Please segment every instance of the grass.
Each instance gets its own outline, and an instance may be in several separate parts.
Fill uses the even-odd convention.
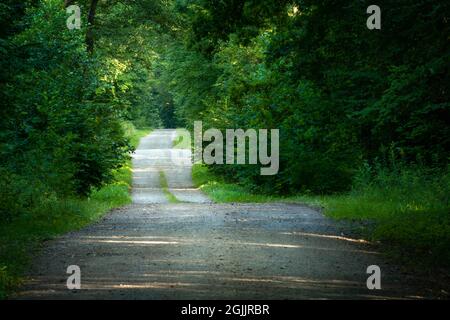
[[[193,165],[193,180],[195,185],[201,189],[216,202],[282,202],[301,203],[322,208],[325,215],[338,220],[350,220],[356,222],[363,222],[357,230],[363,238],[373,241],[380,241],[384,246],[386,252],[403,263],[425,266],[431,270],[430,266],[448,269],[450,265],[450,206],[449,202],[450,186],[450,177],[448,171],[433,172],[418,168],[405,168],[396,172],[389,172],[380,170],[364,181],[356,182],[352,192],[346,194],[317,196],[311,195],[276,196],[253,193],[243,186],[227,182],[220,177],[213,175],[204,165]]]
[[[190,134],[186,129],[176,129],[177,135],[173,142],[173,148],[176,149],[187,149],[191,148],[191,143],[192,143],[191,139]]]
[[[195,164],[192,170],[192,178],[195,186],[199,188],[207,194],[213,201],[218,203],[235,202],[255,203],[277,201],[279,198],[267,195],[256,194],[252,193],[242,186],[227,182],[220,177],[212,174],[205,165]]]
[[[33,210],[30,214],[21,216],[8,224],[0,224],[0,299],[4,299],[20,285],[23,280],[23,275],[29,266],[31,257],[39,250],[43,242],[70,231],[77,230],[91,223],[96,221],[111,209],[131,203],[130,191],[132,179],[131,162],[130,159],[123,167],[114,172],[115,182],[93,192],[88,199],[50,199]],[[131,139],[131,144],[136,147],[141,137],[146,135],[151,131],[147,129],[138,130],[127,124],[126,133]]]
[[[179,200],[169,191],[168,184],[165,174],[163,171],[160,171],[159,174],[159,181],[163,192],[170,203],[180,203],[181,201]]]

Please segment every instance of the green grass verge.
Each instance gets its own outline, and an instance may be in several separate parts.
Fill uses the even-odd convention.
[[[235,202],[257,203],[262,202],[268,202],[281,200],[278,198],[266,195],[261,195],[252,193],[242,186],[226,182],[222,178],[211,173],[205,165],[195,164],[192,170],[192,176],[194,185],[206,193],[213,201],[218,203]]]
[[[48,240],[70,231],[77,230],[97,220],[111,209],[131,203],[130,191],[132,180],[131,160],[127,162],[123,167],[114,172],[115,182],[93,192],[88,199],[50,199],[36,208],[28,215],[24,215],[8,224],[0,224],[0,299],[4,299],[19,286],[23,279],[23,274],[29,266],[32,256],[40,247],[43,241]],[[130,138],[132,145],[136,147],[139,143],[139,139],[149,133],[149,129],[136,130],[131,126],[126,126],[126,133]]]
[[[176,129],[177,136],[174,140],[172,144],[174,149],[188,149],[192,147],[191,145],[192,143],[190,133],[185,129]]]
[[[181,201],[176,198],[169,190],[168,183],[164,172],[160,170],[159,175],[159,181],[163,192],[170,203],[180,203]]]
[[[377,183],[371,183],[366,187],[351,193],[340,195],[316,196],[312,195],[274,196],[253,193],[242,186],[227,182],[220,177],[213,175],[204,165],[193,165],[193,183],[202,190],[214,201],[219,203],[228,202],[281,202],[300,203],[322,208],[325,215],[335,219],[350,220],[356,222],[361,221],[360,227],[355,230],[361,236],[372,241],[379,241],[385,244],[386,252],[405,263],[411,263],[428,267],[450,268],[450,210],[448,197],[450,184],[448,174],[439,174],[431,177],[407,170],[394,177],[385,177]]]

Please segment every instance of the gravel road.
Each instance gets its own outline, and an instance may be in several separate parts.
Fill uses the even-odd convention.
[[[188,150],[172,150],[172,142],[176,135],[175,130],[158,130],[142,140],[133,160],[134,172],[133,204],[113,211],[93,225],[48,242],[35,260],[28,279],[20,291],[14,298],[19,299],[316,299],[367,299],[418,298],[426,297],[429,292],[421,285],[425,280],[403,272],[383,258],[373,245],[348,236],[348,227],[327,218],[317,211],[306,206],[290,204],[213,204],[204,194],[192,187],[190,155]],[[381,290],[368,290],[366,286],[366,268],[372,264],[381,267]],[[66,286],[68,265],[78,265],[81,269],[81,290],[68,290]],[[183,203],[169,204],[159,185],[159,171],[164,171],[171,191]]]

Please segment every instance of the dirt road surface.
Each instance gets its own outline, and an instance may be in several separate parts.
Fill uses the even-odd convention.
[[[35,259],[27,280],[22,289],[14,298],[19,299],[364,299],[421,298],[430,293],[420,285],[424,280],[403,272],[397,267],[388,263],[373,245],[348,236],[348,227],[327,218],[317,211],[306,206],[291,204],[213,204],[202,192],[192,187],[190,155],[189,150],[172,150],[172,142],[176,135],[175,130],[157,130],[142,140],[133,160],[134,170],[133,205],[114,210],[97,223],[49,242]],[[381,290],[369,290],[366,285],[367,269],[371,264],[381,267]],[[81,290],[70,290],[66,288],[67,268],[72,264],[81,268]],[[169,203],[159,185],[159,171],[165,172],[170,191],[183,203]]]

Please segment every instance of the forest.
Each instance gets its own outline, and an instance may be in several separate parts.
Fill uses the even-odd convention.
[[[375,3],[381,8],[381,29],[369,30],[366,25],[368,1],[322,0],[109,0],[29,0],[23,1],[1,0],[0,8],[0,298],[19,283],[30,252],[43,240],[85,225],[114,207],[129,203],[128,191],[131,185],[130,158],[140,136],[155,128],[185,128],[193,131],[194,121],[202,121],[205,128],[280,129],[280,161],[278,175],[262,176],[258,165],[215,165],[194,167],[194,180],[217,201],[300,201],[323,207],[326,215],[339,219],[373,221],[359,230],[366,237],[384,242],[419,259],[424,265],[448,269],[450,265],[450,191],[449,70],[450,2],[442,0],[379,0]],[[81,28],[68,29],[68,6],[77,5],[81,10]]]

